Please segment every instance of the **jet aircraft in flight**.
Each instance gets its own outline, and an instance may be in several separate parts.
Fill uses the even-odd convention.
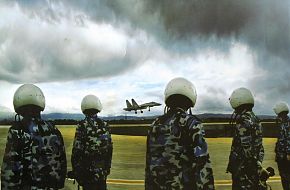
[[[134,99],[130,100],[133,102],[131,104],[127,99],[126,102],[127,107],[122,110],[129,111],[130,111],[134,110],[136,115],[137,113],[137,112],[139,109],[141,113],[143,113],[143,109],[147,109],[147,107],[149,112],[150,110],[150,108],[155,106],[159,106],[162,104],[155,102],[150,102],[142,104],[139,105]]]

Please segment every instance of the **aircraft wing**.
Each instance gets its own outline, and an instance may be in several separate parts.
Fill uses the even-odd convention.
[[[140,105],[141,108],[141,106],[146,108],[149,107],[159,106],[162,104],[155,102],[148,102],[150,103],[145,103]]]

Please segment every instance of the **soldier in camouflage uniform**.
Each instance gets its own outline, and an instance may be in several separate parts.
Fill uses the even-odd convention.
[[[97,117],[97,113],[101,111],[102,107],[100,100],[96,96],[92,95],[88,95],[83,98],[81,105],[82,110],[86,117],[84,120],[79,123],[77,127],[73,146],[72,155],[72,162],[73,172],[77,181],[79,185],[83,186],[83,190],[91,190],[95,189],[102,190],[107,190],[106,181],[107,177],[110,173],[113,146],[108,124]]]
[[[259,120],[255,115],[252,110],[254,103],[254,99],[251,93],[248,89],[244,88],[239,88],[232,92],[230,99],[230,103],[233,109],[235,110],[233,115],[235,123],[234,133],[227,171],[231,173],[233,182],[232,187],[233,190],[253,190],[264,189],[260,187],[259,176],[262,171],[266,172],[261,165],[264,155],[264,149],[262,143],[262,128],[259,122]]]
[[[280,131],[279,134],[276,145],[275,150],[276,156],[276,160],[281,178],[282,184],[284,190],[290,190],[290,120],[287,114],[289,113],[289,108],[286,102],[279,102],[281,103],[276,104],[274,108],[274,111],[277,115],[277,123],[279,126]]]
[[[51,124],[41,119],[40,112],[44,110],[45,104],[45,99],[43,93],[37,86],[30,84],[25,84],[18,88],[14,96],[14,108],[17,114],[15,117],[15,121],[8,131],[8,135],[6,147],[1,170],[1,190],[8,190],[15,189],[20,190],[54,190],[63,188],[66,174],[66,160],[64,144],[62,136],[58,129]],[[19,115],[23,117],[22,121]]]
[[[184,78],[175,78],[169,82],[165,90],[165,101],[167,108],[166,113],[162,116],[157,118],[152,124],[147,137],[146,169],[145,170],[145,190],[157,190],[161,189],[168,190],[174,189],[197,190],[214,190],[214,179],[206,143],[204,137],[204,131],[200,120],[191,114],[186,112],[190,107],[194,107],[196,100],[196,93],[193,84]]]

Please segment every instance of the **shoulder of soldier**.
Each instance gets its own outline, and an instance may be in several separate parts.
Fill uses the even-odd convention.
[[[159,125],[164,125],[168,118],[168,115],[166,114],[159,116],[156,118],[154,120],[149,127],[148,134],[148,135],[152,133],[152,132],[156,130],[156,128],[159,128]]]
[[[47,125],[49,128],[54,129],[56,128],[54,124],[52,122],[43,120],[38,121],[42,124]]]
[[[290,125],[290,117],[288,117],[287,122],[288,120],[288,125]]]
[[[87,130],[86,129],[85,125],[86,126],[87,125],[85,120],[81,120],[80,122],[79,120],[76,126],[76,132],[79,132]]]
[[[23,127],[20,121],[18,122],[19,121],[14,121],[11,126],[10,126],[8,130],[8,134],[12,135],[11,137],[15,135],[17,135],[17,138],[19,138],[19,134],[23,133],[24,132]]]
[[[160,125],[160,124],[162,125],[169,121],[170,118],[172,118],[172,114],[166,113],[162,115],[157,117],[158,118],[155,118],[151,125],[151,127],[156,125]]]
[[[8,137],[11,138],[15,138],[19,140],[23,137],[24,138],[23,134],[25,133],[24,127],[23,126],[20,121],[14,121],[10,127],[9,126],[8,133]]]
[[[52,124],[54,123],[48,121],[42,120],[41,122],[48,127],[52,134],[55,134],[59,136],[63,136],[62,135],[60,131],[55,125],[56,124]]]
[[[77,126],[77,128],[80,128],[85,127],[86,123],[87,125],[87,120],[85,119],[78,121]]]
[[[22,130],[23,128],[21,121],[14,121],[9,129],[10,130]]]
[[[185,120],[185,124],[189,127],[191,128],[193,127],[202,125],[202,120],[197,117],[197,116],[189,114],[187,114],[183,116],[184,120]]]
[[[160,116],[154,119],[154,120],[151,125],[152,126],[158,124],[156,123],[160,123],[161,120],[164,120],[164,115]]]
[[[97,116],[96,121],[100,127],[107,128],[105,129],[109,128],[109,124],[105,121],[98,117]]]
[[[96,122],[104,124],[105,122],[105,121],[98,117],[96,117],[95,120]]]
[[[108,122],[103,120],[101,121],[103,121],[103,125],[107,128],[109,128],[110,127]]]
[[[249,111],[247,112],[246,112],[242,114],[237,118],[236,122],[241,125],[247,128],[250,127],[256,126],[260,126],[261,125],[260,122],[259,118],[253,113],[255,112]]]

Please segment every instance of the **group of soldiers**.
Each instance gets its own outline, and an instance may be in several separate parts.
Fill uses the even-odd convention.
[[[55,126],[41,119],[41,112],[45,107],[45,99],[41,89],[31,84],[25,84],[18,88],[14,95],[15,121],[8,131],[7,142],[1,170],[1,186],[3,190],[9,189],[54,190],[63,188],[66,177],[74,178],[84,190],[98,189],[103,190],[107,189],[106,180],[110,172],[113,148],[109,125],[96,115],[103,109],[100,101],[95,95],[88,95],[83,98],[81,108],[86,118],[77,125],[72,152],[72,171],[67,172],[67,167],[64,143],[61,133]],[[145,177],[145,190],[176,190],[180,189],[189,190],[215,190],[213,173],[204,132],[201,120],[192,114],[191,109],[195,105],[197,97],[194,85],[185,78],[174,78],[167,85],[164,92],[166,105],[164,113],[153,122],[148,132],[147,143]],[[247,88],[238,88],[232,92],[229,101],[234,110],[231,123],[234,129],[234,133],[227,170],[232,176],[232,190],[266,190],[270,188],[265,181],[269,176],[273,175],[273,171],[262,166],[264,151],[262,140],[262,128],[259,120],[252,110],[254,106],[254,99],[252,93]],[[277,115],[277,121],[280,131],[275,150],[277,162],[282,184],[284,190],[290,190],[290,120],[288,116],[289,108],[285,102],[280,102],[274,106],[274,111]]]
[[[79,186],[82,186],[84,190],[91,190],[95,189],[106,190],[106,179],[110,172],[113,146],[110,132],[107,123],[98,118],[97,114],[103,109],[100,101],[95,95],[88,95],[84,97],[81,103],[81,108],[86,118],[77,125],[73,146],[71,159],[73,171],[67,172],[67,165],[65,148],[63,138],[61,133],[55,126],[48,122],[41,119],[40,112],[44,110],[45,106],[45,98],[41,89],[34,85],[30,84],[24,84],[18,88],[14,95],[13,103],[16,114],[14,124],[9,128],[6,147],[1,170],[1,190],[54,190],[63,188],[67,176],[76,179]]]

